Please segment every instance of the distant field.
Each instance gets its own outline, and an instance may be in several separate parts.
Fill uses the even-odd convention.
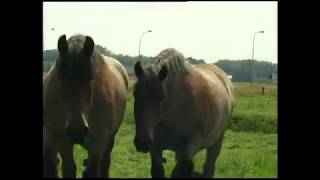
[[[277,177],[277,97],[277,87],[273,84],[255,84],[252,88],[249,83],[234,83],[236,94],[236,108],[225,135],[224,143],[222,149],[221,154],[218,159],[217,166],[216,177],[225,178],[270,177]],[[130,86],[128,94],[127,107],[124,121],[116,137],[115,145],[112,154],[112,159],[110,172],[110,176],[116,178],[138,177],[145,178],[150,178],[150,159],[148,154],[137,153],[133,144],[134,132],[133,106],[132,87],[135,78],[131,78],[130,82]],[[80,178],[83,170],[83,160],[86,156],[87,152],[77,145],[75,148],[75,157],[78,168],[77,176]],[[174,166],[174,153],[165,150],[164,155],[167,159],[165,166],[165,170],[166,176],[170,176],[171,171]],[[198,172],[202,167],[205,151],[198,153],[194,160],[195,164],[195,168]],[[261,86],[265,86],[266,90],[263,96],[261,94]]]
[[[276,95],[277,93],[277,85],[273,83],[253,83],[253,86],[250,85],[250,83],[242,82],[236,82],[232,83],[234,84],[235,91],[237,95],[244,95],[242,96],[249,95],[249,96],[256,95],[261,95],[262,93],[262,89],[264,86],[264,93],[268,95],[273,94],[271,95]]]

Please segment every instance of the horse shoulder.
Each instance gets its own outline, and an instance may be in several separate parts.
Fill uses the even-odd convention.
[[[48,101],[48,97],[56,96],[52,99],[56,100],[57,100],[57,98],[59,90],[57,88],[58,83],[56,72],[54,66],[45,76],[43,79],[43,99],[44,107],[46,107],[46,101]],[[49,98],[49,102],[51,100],[52,98]]]
[[[126,92],[126,84],[125,75],[121,69],[121,64],[116,60],[112,58],[107,56],[101,55],[103,57],[104,65],[96,69],[96,77],[94,80],[94,87],[93,100],[94,104],[92,112],[98,113],[97,117],[103,117],[96,121],[89,120],[89,126],[95,127],[95,129],[107,128],[109,132],[114,132],[118,128],[120,124],[122,119],[122,115],[125,110]],[[105,111],[100,111],[101,107]]]
[[[47,74],[43,80],[43,116],[44,126],[53,128],[57,132],[62,133],[63,127],[65,123],[67,115],[66,110],[63,105],[60,98],[61,96],[59,88],[59,82],[57,78],[56,69],[57,68],[52,68]]]
[[[119,74],[119,75],[123,81],[125,85],[126,89],[128,89],[129,78],[126,70],[124,66],[116,59],[111,57],[105,56],[104,55],[105,62],[110,66],[118,73],[115,74]]]

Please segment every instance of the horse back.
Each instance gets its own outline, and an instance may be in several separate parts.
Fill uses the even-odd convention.
[[[113,66],[118,72],[122,78],[122,79],[124,82],[127,90],[128,88],[129,78],[126,70],[122,64],[117,60],[111,57],[104,56],[105,61],[109,64]]]

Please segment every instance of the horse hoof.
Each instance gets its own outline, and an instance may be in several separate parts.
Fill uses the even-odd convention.
[[[192,174],[192,178],[202,178],[202,174],[198,172],[193,172]]]

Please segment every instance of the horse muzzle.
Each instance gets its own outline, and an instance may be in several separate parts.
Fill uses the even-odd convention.
[[[79,117],[77,113],[76,115],[72,116],[70,120],[67,124],[65,128],[65,131],[67,136],[72,143],[78,144],[82,144],[84,141],[84,140],[88,133],[89,127],[88,129],[88,125],[85,119],[83,114],[82,113]]]
[[[81,144],[85,141],[84,140],[88,133],[88,127],[84,127],[79,129],[73,130],[75,129],[68,129],[67,127],[66,132],[67,136],[71,142],[72,142],[76,144]]]

